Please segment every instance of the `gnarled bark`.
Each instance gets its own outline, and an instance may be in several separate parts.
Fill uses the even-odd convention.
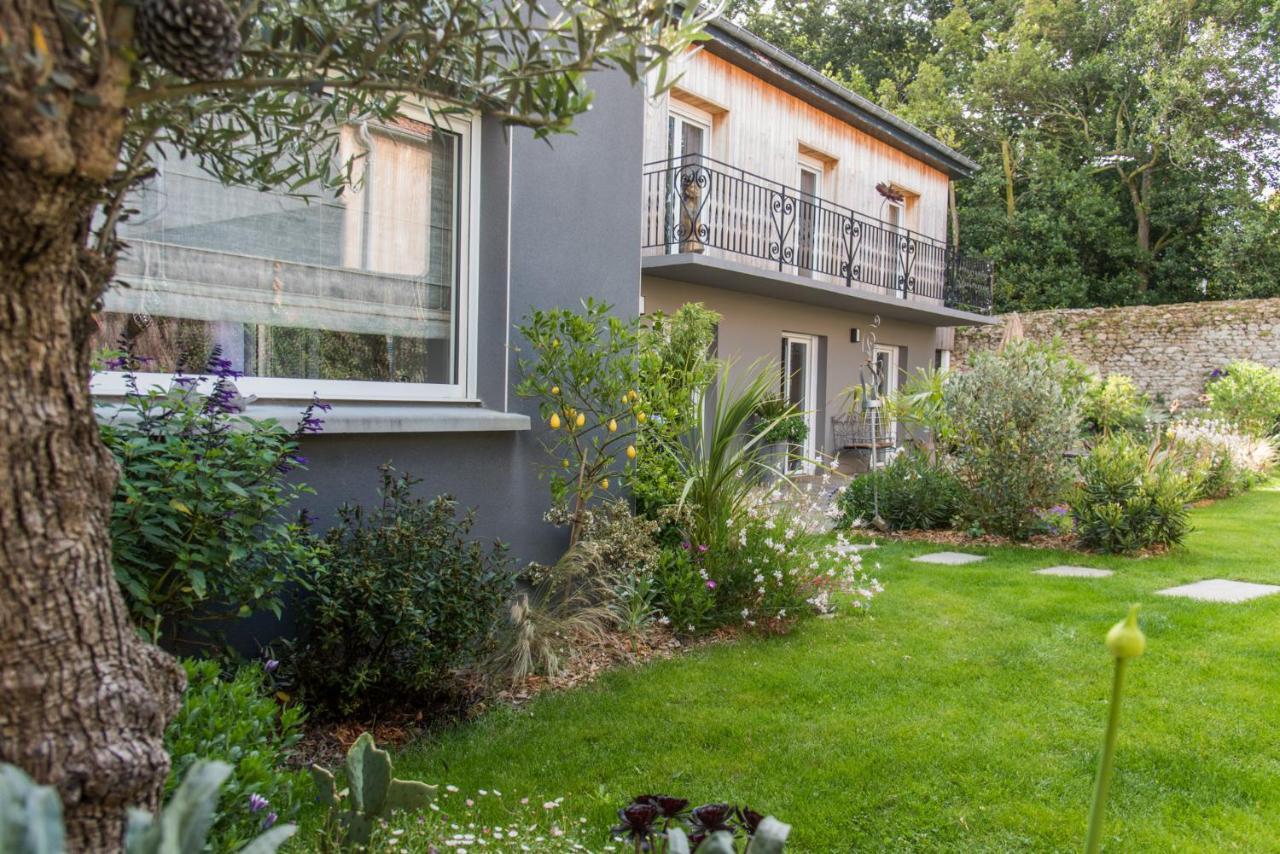
[[[109,515],[117,468],[100,439],[89,392],[89,323],[112,264],[82,249],[97,185],[74,171],[51,175],[16,149],[0,146],[0,759],[21,766],[40,781],[55,784],[63,797],[70,845],[77,851],[119,851],[126,806],[156,807],[169,764],[161,736],[176,709],[184,678],[174,659],[138,638],[112,573]]]

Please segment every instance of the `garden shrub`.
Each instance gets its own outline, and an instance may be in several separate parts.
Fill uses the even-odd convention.
[[[997,353],[978,353],[969,369],[947,381],[943,394],[954,428],[957,472],[967,492],[961,510],[967,521],[985,529],[1016,538],[1025,538],[1037,524],[1036,510],[1056,504],[1065,491],[1072,468],[1066,458],[1079,434],[1078,392],[1083,388],[1077,365],[1054,348],[1018,341]]]
[[[230,364],[215,351],[206,368],[213,382],[207,395],[198,389],[204,377],[178,374],[171,389],[138,390],[134,373],[128,374],[129,390],[119,408],[101,427],[102,438],[120,467],[120,478],[112,504],[111,527],[114,569],[136,624],[154,640],[190,639],[200,624],[267,611],[280,615],[287,583],[306,578],[321,562],[305,521],[287,517],[288,508],[310,489],[285,477],[306,462],[299,451],[302,436],[322,429],[318,413],[329,406],[316,402],[306,408],[297,427],[291,430],[272,420],[245,417]],[[140,360],[118,356],[110,366],[135,371]]]
[[[1071,509],[1082,546],[1112,553],[1129,553],[1156,546],[1171,546],[1182,542],[1190,529],[1186,504],[1194,497],[1195,484],[1158,444],[1150,447],[1125,434],[1116,434],[1100,441],[1080,463],[1080,482],[1071,501]]]
[[[310,800],[311,781],[305,771],[288,769],[285,762],[302,735],[302,711],[298,705],[281,706],[264,693],[266,680],[261,665],[243,665],[230,680],[223,680],[220,666],[212,660],[183,660],[188,683],[179,712],[166,729],[165,744],[172,763],[165,790],[166,801],[197,761],[216,760],[228,763],[233,769],[222,790],[209,839],[214,851],[236,851],[268,825],[292,819],[302,805]]]
[[[714,626],[717,597],[715,588],[717,582],[712,579],[707,569],[706,553],[709,547],[704,544],[694,544],[686,541],[677,546],[664,549],[654,574],[657,591],[657,606],[676,631],[692,633]]]
[[[1138,389],[1130,377],[1120,374],[1111,374],[1104,379],[1100,377],[1094,379],[1086,389],[1081,404],[1082,425],[1087,432],[1105,436],[1118,431],[1140,433],[1148,428],[1152,412],[1150,399]]]
[[[470,512],[459,518],[455,500],[447,494],[427,501],[411,494],[417,480],[381,466],[381,503],[372,509],[347,505],[339,510],[340,524],[325,537],[332,556],[312,577],[312,595],[301,609],[302,642],[296,649],[296,669],[307,703],[327,713],[350,714],[438,700],[449,693],[453,671],[487,653],[504,607],[515,586],[502,543],[489,547],[467,538],[474,520]]]
[[[684,483],[675,460],[666,449],[678,443],[698,419],[696,411],[716,374],[717,366],[711,355],[719,315],[696,302],[683,306],[672,315],[654,314],[641,329],[638,349],[639,391],[651,415],[641,427],[637,437],[638,454],[629,484],[638,512],[655,519],[661,509],[679,502]]]
[[[1197,496],[1204,498],[1224,498],[1244,491],[1263,479],[1272,470],[1276,457],[1275,445],[1271,439],[1248,434],[1224,422],[1198,419],[1177,419],[1168,426],[1165,437],[1171,453],[1197,484]]]
[[[933,462],[923,450],[910,450],[900,454],[885,466],[854,478],[837,496],[837,506],[840,512],[839,526],[849,527],[859,523],[869,523],[877,513],[894,530],[925,530],[949,527],[960,512],[964,493],[962,485],[946,461]]]
[[[1230,363],[1226,369],[1215,371],[1205,389],[1209,411],[1215,419],[1227,422],[1255,436],[1268,436],[1280,432],[1280,371],[1254,362],[1241,360]]]

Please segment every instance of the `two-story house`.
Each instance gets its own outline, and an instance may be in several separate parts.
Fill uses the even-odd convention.
[[[340,156],[359,154],[363,180],[353,191],[303,200],[284,193],[224,187],[187,161],[165,157],[122,231],[130,246],[99,317],[98,344],[110,345],[127,332],[153,361],[142,384],[167,382],[181,355],[198,364],[216,348],[243,376],[238,389],[254,399],[246,414],[291,422],[314,394],[333,405],[322,434],[307,439],[309,506],[324,519],[346,501],[375,502],[378,464],[388,462],[423,479],[423,492],[449,492],[477,510],[476,535],[506,539],[519,559],[554,559],[566,537],[542,519],[550,499],[536,467],[545,462],[534,405],[515,396],[517,335],[512,326],[533,307],[574,306],[590,295],[628,316],[700,300],[722,314],[719,354],[783,360],[789,397],[811,413],[815,449],[832,449],[826,434],[837,393],[857,378],[859,351],[849,336],[874,333],[893,372],[933,361],[937,328],[984,320],[990,283],[946,246],[947,182],[970,171],[972,162],[728,23],[713,28],[713,41],[689,57],[678,89],[653,99],[616,72],[594,74],[595,107],[551,146],[485,117],[454,117],[435,127],[411,104],[393,125],[352,124],[341,131]],[[124,391],[124,376],[105,372],[95,378],[95,392],[106,405]],[[901,200],[891,202],[875,191],[879,183]]]
[[[712,41],[684,58],[677,87],[646,102],[641,292],[645,311],[670,311],[695,300],[722,314],[717,348],[743,371],[765,359],[780,364],[784,378],[782,393],[808,416],[807,456],[836,453],[847,444],[873,437],[835,434],[832,421],[848,408],[848,389],[876,382],[881,394],[892,392],[907,372],[948,362],[952,326],[987,322],[992,300],[990,263],[963,257],[948,240],[951,181],[971,174],[977,164],[913,126],[842,87],[744,29],[723,21],[711,29]]]

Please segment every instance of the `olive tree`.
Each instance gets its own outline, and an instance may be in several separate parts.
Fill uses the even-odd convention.
[[[113,578],[108,523],[116,471],[99,437],[89,392],[90,330],[123,246],[116,229],[128,214],[127,193],[150,174],[157,149],[193,159],[221,182],[265,188],[338,187],[350,170],[336,159],[338,133],[347,121],[391,120],[406,97],[439,112],[477,111],[544,136],[564,131],[590,105],[589,72],[610,67],[663,87],[668,58],[690,45],[714,10],[675,7],[665,0],[579,0],[566,11],[517,0],[7,0],[0,7],[0,458],[0,755],[57,788],[67,807],[69,842],[75,850],[117,850],[127,804],[154,808],[168,767],[161,734],[177,706],[184,678],[174,661],[137,637]]]

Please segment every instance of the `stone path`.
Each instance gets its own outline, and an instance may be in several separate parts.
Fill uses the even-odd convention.
[[[1220,579],[1209,579],[1158,591],[1159,595],[1188,598],[1199,601],[1230,603],[1240,603],[1280,592],[1280,586]]]
[[[926,554],[912,558],[912,562],[946,565],[962,565],[986,560],[985,556],[956,552],[945,551]]]
[[[1068,577],[1095,578],[1110,576],[1114,574],[1112,570],[1101,569],[1081,566],[1061,565],[1046,568],[1034,571],[1037,574]]]

